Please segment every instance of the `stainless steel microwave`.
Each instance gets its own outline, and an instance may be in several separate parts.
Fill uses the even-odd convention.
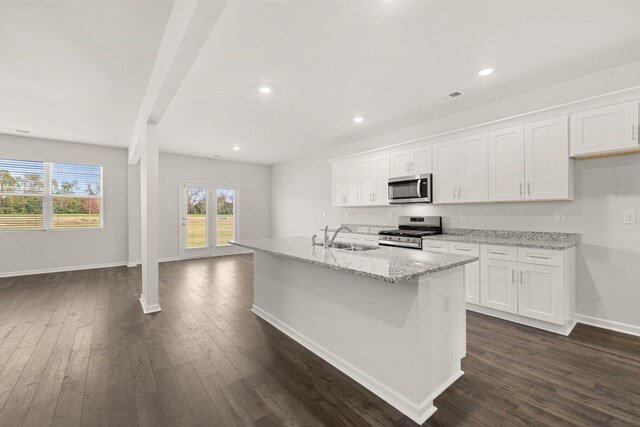
[[[422,174],[402,177],[390,178],[388,182],[388,198],[390,204],[417,203],[432,203],[432,174]]]

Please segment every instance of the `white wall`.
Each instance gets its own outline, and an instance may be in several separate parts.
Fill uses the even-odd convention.
[[[159,256],[161,260],[179,258],[180,252],[180,181],[198,181],[222,184],[233,184],[239,186],[239,206],[240,210],[239,227],[239,238],[253,238],[268,237],[270,233],[270,166],[166,154],[160,154],[160,231],[160,241]]]
[[[362,140],[353,143],[273,166],[271,173],[272,198],[271,203],[271,230],[273,236],[299,235],[309,236],[325,224],[336,225],[342,222],[397,225],[397,215],[442,215],[447,226],[469,228],[575,232],[582,234],[577,253],[577,312],[583,315],[640,326],[640,225],[622,225],[623,210],[640,210],[640,154],[579,161],[575,161],[575,200],[564,202],[541,202],[463,205],[456,206],[420,205],[391,207],[347,208],[331,208],[331,171],[329,159],[395,144],[588,97],[640,85],[640,61],[624,66],[587,76],[499,102]],[[555,211],[566,211],[566,224],[555,224]],[[467,221],[459,221],[459,211],[467,212]],[[387,219],[390,211],[393,219]]]
[[[78,266],[126,264],[128,247],[127,234],[127,154],[126,150],[65,142],[6,135],[0,135],[0,158],[61,162],[99,165],[103,165],[104,209],[104,229],[37,231],[0,231],[0,275],[61,269],[71,269]]]

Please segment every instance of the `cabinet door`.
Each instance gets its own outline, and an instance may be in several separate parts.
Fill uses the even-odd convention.
[[[373,205],[373,194],[374,166],[373,159],[365,159],[358,162],[358,171],[357,175],[358,177],[357,204],[360,206],[364,206]]]
[[[466,302],[480,305],[480,261],[475,262],[464,265],[464,277]],[[448,252],[452,254],[458,254],[468,256],[479,256],[480,252],[480,248],[478,244],[473,244],[454,242],[449,242],[448,248]]]
[[[481,259],[481,290],[480,294],[481,300],[481,305],[498,310],[518,314],[518,287],[516,279],[518,266],[516,262],[504,261],[489,259]]]
[[[332,196],[332,206],[344,206],[346,203],[347,179],[347,164],[341,164],[339,165],[334,165],[332,171],[333,171],[332,178],[333,182],[332,183],[333,187]]]
[[[389,168],[390,163],[388,155],[382,155],[372,158],[373,166],[372,184],[373,200],[373,205],[388,205],[388,190]]]
[[[638,147],[638,101],[631,101],[572,114],[570,118],[571,156],[589,154],[628,149]]]
[[[409,168],[409,162],[410,164],[409,155],[410,155],[409,151],[404,150],[404,151],[395,152],[390,154],[390,177],[400,177],[410,175]]]
[[[426,146],[419,147],[412,150],[410,161],[410,168],[411,174],[424,174],[432,172],[432,145],[424,145]]]
[[[520,288],[518,291],[518,314],[532,318],[558,324],[565,324],[564,301],[564,285],[563,268],[559,267],[536,265],[519,264],[519,273],[518,278],[520,282]]]
[[[524,179],[525,156],[524,151],[524,126],[517,126],[488,133],[488,182],[489,184],[488,195],[490,201],[509,201],[522,200],[524,197],[524,188],[525,184]]]
[[[358,162],[353,162],[346,165],[346,199],[345,206],[357,206],[358,198]]]
[[[569,171],[568,132],[567,116],[561,117],[525,124],[525,192],[527,200],[569,199]]]
[[[458,199],[458,146],[456,141],[433,144],[433,181],[434,203],[455,203]]]
[[[459,163],[458,172],[458,202],[479,202],[488,201],[488,174],[487,143],[486,134],[482,134],[465,138],[458,141],[458,159]]]

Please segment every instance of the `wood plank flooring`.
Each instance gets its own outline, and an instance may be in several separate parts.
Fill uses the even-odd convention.
[[[410,426],[415,425],[392,407],[249,312],[252,301],[253,256],[243,255],[160,264],[162,313],[144,316],[139,305],[140,269],[112,268],[0,279],[0,426],[100,426],[104,425],[123,426]],[[640,425],[640,339],[579,324],[569,338],[476,314],[468,313],[468,356],[462,361],[465,375],[436,400],[437,412],[425,425],[440,426],[495,426],[546,425],[607,426]]]

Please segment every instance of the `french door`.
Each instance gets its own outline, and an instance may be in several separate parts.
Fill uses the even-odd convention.
[[[235,239],[238,231],[237,222],[237,213],[238,209],[237,198],[237,189],[230,185],[217,185],[209,183],[195,182],[183,182],[181,186],[181,253],[183,258],[204,257],[228,252],[232,247],[229,242]]]

